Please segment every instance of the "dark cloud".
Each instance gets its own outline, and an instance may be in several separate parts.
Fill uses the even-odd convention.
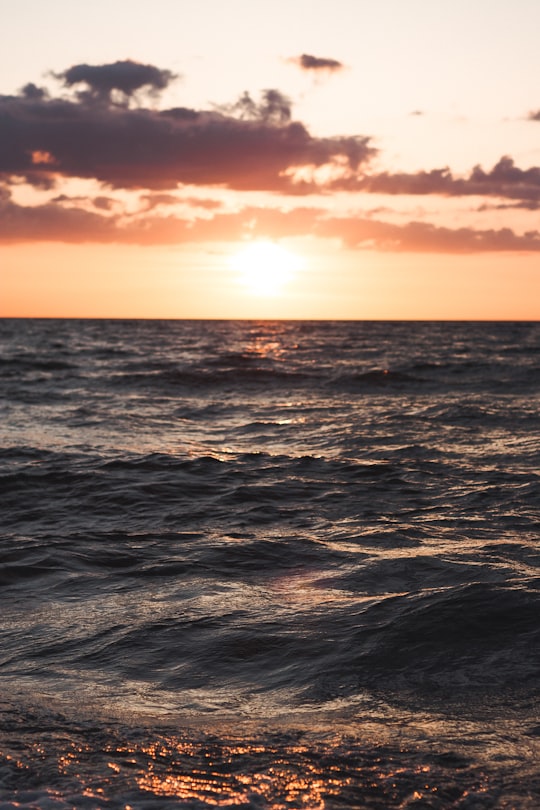
[[[245,93],[237,103],[227,108],[200,111],[183,108],[158,110],[112,103],[109,97],[114,88],[128,93],[155,74],[146,72],[153,66],[117,63],[124,68],[128,64],[143,71],[126,77],[112,65],[97,66],[92,73],[89,66],[78,65],[62,74],[65,82],[85,81],[89,89],[72,99],[47,97],[32,92],[0,97],[0,176],[26,177],[32,184],[41,182],[40,178],[65,177],[94,178],[113,187],[171,190],[179,184],[222,185],[231,189],[279,191],[299,194],[317,190],[314,184],[295,185],[287,170],[301,165],[322,166],[336,159],[349,171],[355,172],[372,157],[375,151],[367,137],[355,136],[318,138],[311,135],[302,122],[291,120],[290,102],[276,90],[265,90],[258,103]],[[168,81],[168,71],[155,70],[162,79],[154,78],[152,87]]]
[[[75,204],[81,203],[81,202],[85,203],[89,202],[87,198],[82,196],[73,196],[64,194],[60,194],[50,199],[50,203],[63,204],[65,203],[70,205]]]
[[[527,115],[528,120],[535,121],[540,121],[540,110],[536,110],[538,111],[531,111],[528,116]]]
[[[290,61],[298,65],[302,70],[309,71],[319,71],[332,72],[341,70],[345,66],[339,61],[334,59],[317,57],[309,54],[303,54],[297,57],[293,57]]]
[[[508,156],[503,156],[490,172],[486,172],[479,166],[474,168],[467,182],[471,189],[468,193],[473,193],[477,189],[477,193],[495,195],[524,200],[533,200],[540,199],[540,167],[533,167],[524,170],[516,167],[512,158]]]
[[[48,203],[52,203],[72,207],[87,208],[90,206],[96,208],[101,211],[108,211],[119,210],[122,208],[121,203],[113,198],[104,196],[99,196],[92,198],[85,196],[77,196],[61,194],[50,199]]]
[[[483,212],[495,210],[507,210],[518,209],[532,211],[540,209],[540,200],[521,200],[519,201],[510,203],[488,204],[481,204],[476,210],[480,212]]]
[[[262,90],[261,101],[257,103],[248,92],[244,92],[237,101],[232,104],[216,106],[216,109],[223,113],[237,117],[243,120],[261,121],[267,123],[278,125],[285,125],[291,120],[292,112],[290,99],[275,89]]]
[[[338,238],[347,246],[353,248],[368,248],[398,252],[469,253],[511,251],[540,252],[540,232],[535,230],[518,236],[509,228],[481,230],[466,228],[453,229],[422,222],[411,222],[403,225],[358,218],[332,218],[320,223],[316,232],[322,236]]]
[[[50,191],[56,188],[58,184],[58,176],[42,169],[38,171],[22,171],[18,177],[4,177],[2,172],[0,169],[0,178],[10,182],[25,182],[37,189],[44,191]]]
[[[66,87],[83,84],[86,88],[77,93],[82,100],[92,99],[102,101],[113,101],[113,92],[117,91],[121,98],[129,99],[137,91],[144,88],[152,94],[158,93],[166,88],[177,76],[170,71],[161,69],[149,64],[142,64],[127,59],[110,64],[98,65],[78,64],[55,76],[60,79]]]
[[[481,166],[477,166],[464,178],[455,177],[448,168],[437,169],[412,173],[382,173],[360,177],[351,177],[338,180],[332,183],[332,188],[337,189],[394,195],[427,195],[436,194],[446,196],[496,196],[519,200],[540,201],[540,167],[532,167],[528,169],[521,169],[515,165],[511,157],[505,156],[489,171],[484,171]]]
[[[45,99],[48,95],[46,89],[38,87],[33,83],[28,83],[20,91],[22,96],[28,99],[34,100],[39,99]]]

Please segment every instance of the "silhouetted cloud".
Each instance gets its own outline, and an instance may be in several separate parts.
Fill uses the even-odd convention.
[[[527,115],[528,120],[535,121],[540,121],[540,110],[536,110],[538,111],[531,111],[528,116]]]
[[[523,210],[534,211],[540,209],[540,200],[520,200],[516,202],[492,204],[486,203],[477,207],[476,211],[483,212],[497,210],[514,210],[518,209]]]
[[[302,70],[309,71],[315,71],[334,72],[343,69],[344,65],[339,61],[335,59],[318,57],[305,53],[297,57],[292,57],[290,61],[298,65]]]
[[[496,196],[520,200],[540,201],[540,166],[521,170],[509,156],[505,156],[489,171],[484,171],[481,166],[477,166],[464,178],[455,177],[448,167],[412,173],[381,173],[356,177],[342,178],[332,182],[332,189],[337,190],[359,191],[392,195],[429,195],[436,194],[446,196]]]
[[[158,93],[166,88],[177,76],[170,71],[161,69],[149,64],[143,64],[128,60],[108,64],[98,65],[78,64],[59,74],[55,77],[61,79],[66,87],[83,84],[87,88],[78,92],[78,96],[82,100],[92,99],[111,102],[113,91],[117,91],[126,99],[130,98],[138,90],[145,88],[151,93]]]
[[[22,96],[29,99],[45,99],[48,95],[46,89],[38,87],[33,83],[28,83],[20,91]]]
[[[87,208],[90,206],[101,211],[107,211],[120,210],[123,206],[119,201],[113,198],[100,195],[96,197],[91,197],[80,195],[77,196],[61,194],[50,199],[49,202],[50,203],[71,207]]]
[[[260,121],[277,125],[283,125],[288,123],[292,117],[291,101],[285,95],[274,89],[262,90],[261,100],[258,104],[246,90],[235,103],[224,105],[217,105],[216,109],[223,113],[237,117],[244,120]]]
[[[84,83],[87,89],[76,94],[74,98],[55,98],[27,89],[18,95],[0,97],[0,175],[24,177],[33,184],[52,184],[55,178],[69,177],[92,178],[114,187],[168,190],[180,184],[221,185],[232,189],[279,191],[299,194],[316,188],[311,184],[295,185],[287,171],[294,166],[309,165],[318,167],[337,159],[349,171],[355,172],[375,154],[368,137],[352,136],[319,138],[312,136],[302,122],[292,120],[290,102],[278,90],[265,90],[257,103],[246,93],[230,107],[202,111],[179,107],[161,110],[116,103],[111,94],[116,90],[128,96],[144,85],[156,90],[169,83],[172,73],[126,61],[111,65],[94,66],[77,65],[61,74],[65,84]]]
[[[398,252],[471,253],[509,251],[519,251],[532,252],[540,251],[540,232],[536,230],[519,235],[509,228],[480,230],[469,228],[452,229],[423,222],[411,222],[403,225],[358,218],[332,218],[320,223],[316,232],[322,236],[338,238],[350,248],[368,248]]]

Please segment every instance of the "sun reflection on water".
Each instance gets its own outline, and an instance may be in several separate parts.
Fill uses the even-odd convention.
[[[256,797],[265,801],[265,806],[274,810],[284,810],[288,807],[300,807],[312,810],[324,810],[326,805],[324,795],[335,795],[352,780],[348,777],[330,776],[327,769],[308,762],[304,763],[303,772],[299,773],[290,760],[307,753],[305,746],[293,746],[288,749],[286,757],[281,756],[270,746],[220,746],[218,755],[207,751],[203,753],[206,769],[195,767],[184,773],[163,771],[160,767],[160,759],[170,759],[172,754],[178,754],[190,760],[201,760],[201,747],[185,743],[173,743],[172,748],[153,745],[144,750],[152,759],[147,772],[136,779],[139,788],[159,796],[175,797],[184,800],[195,800],[216,806],[231,806],[247,804]],[[247,773],[238,772],[238,759],[246,757],[251,760],[255,757],[264,759],[266,767]]]
[[[353,725],[338,732],[311,722],[290,731],[278,726],[261,727],[255,737],[250,723],[247,738],[232,731],[230,726],[216,725],[212,733],[186,729],[182,732],[168,728],[157,734],[138,731],[135,739],[127,739],[122,732],[111,729],[107,740],[92,731],[86,742],[67,742],[63,735],[49,736],[46,742],[31,741],[16,759],[0,751],[3,761],[9,763],[11,777],[25,786],[44,772],[44,766],[53,759],[57,778],[50,780],[51,770],[46,767],[50,784],[42,795],[45,801],[61,801],[68,790],[71,806],[100,807],[111,803],[126,810],[138,807],[159,808],[183,806],[230,807],[256,807],[262,810],[326,810],[349,807],[368,807],[374,810],[412,810],[416,807],[429,807],[435,810],[495,807],[490,802],[502,785],[501,778],[490,766],[493,761],[499,764],[510,739],[493,736],[487,751],[485,738],[478,745],[483,752],[481,760],[473,755],[469,745],[459,749],[467,734],[466,724],[441,724],[438,749],[421,745],[426,730],[414,729],[414,722],[402,724],[396,717],[391,724],[364,724],[361,737]],[[518,802],[519,810],[531,810],[538,805]],[[470,739],[477,741],[476,728]]]
[[[399,751],[390,758],[383,748],[357,760],[348,753],[346,764],[335,756],[332,746],[314,749],[300,743],[283,746],[232,744],[222,744],[206,748],[198,744],[169,739],[142,749],[149,758],[147,771],[137,776],[138,789],[157,796],[202,802],[214,806],[235,806],[253,804],[273,810],[300,808],[307,810],[324,810],[349,799],[355,803],[360,795],[367,801],[374,800],[374,806],[382,806],[377,802],[386,797],[388,807],[409,808],[425,802],[432,807],[431,801],[439,802],[437,776],[428,764],[399,762]],[[485,784],[476,784],[473,791],[485,792]],[[455,799],[464,798],[466,790],[456,792]]]

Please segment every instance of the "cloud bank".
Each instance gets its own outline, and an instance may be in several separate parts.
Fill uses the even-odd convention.
[[[304,124],[293,119],[289,100],[277,90],[265,90],[258,102],[246,93],[234,104],[209,111],[178,107],[162,110],[130,103],[137,92],[145,88],[155,94],[172,82],[173,74],[155,67],[127,61],[102,66],[76,65],[58,75],[66,89],[82,86],[73,97],[53,97],[34,85],[28,85],[16,96],[0,96],[0,172],[4,178],[23,176],[32,184],[48,187],[58,178],[93,178],[114,188],[174,189],[178,184],[218,185],[237,190],[258,190],[300,193],[287,171],[293,166],[311,165],[318,167],[337,160],[349,171],[355,172],[374,155],[375,150],[366,136],[313,137]]]
[[[76,64],[56,76],[67,94],[52,95],[30,82],[16,95],[0,97],[0,177],[6,182],[21,177],[34,186],[46,189],[67,178],[92,178],[113,188],[171,191],[181,185],[218,185],[237,191],[266,191],[298,195],[342,191],[393,195],[494,196],[530,203],[540,202],[540,167],[521,169],[506,155],[488,172],[478,165],[465,177],[455,177],[448,167],[413,173],[369,172],[370,164],[377,152],[369,135],[314,137],[303,123],[294,119],[290,100],[276,89],[265,89],[258,100],[245,91],[234,103],[205,110],[177,107],[162,109],[145,103],[170,85],[176,77],[171,71],[127,60],[103,65]],[[308,70],[329,69],[336,61],[303,54],[299,58]]]
[[[540,232],[532,229],[520,234],[509,228],[447,228],[416,220],[397,225],[361,214],[338,217],[332,210],[332,193],[343,192],[359,195],[484,197],[483,205],[476,204],[475,212],[511,208],[533,211],[540,207],[540,167],[518,168],[510,156],[504,156],[488,171],[477,165],[464,177],[455,176],[448,167],[414,172],[373,172],[371,163],[377,152],[369,135],[318,137],[294,117],[290,100],[277,89],[264,89],[257,99],[246,91],[233,103],[200,110],[185,107],[159,108],[156,98],[177,78],[171,71],[127,60],[101,65],[76,64],[56,76],[61,88],[55,94],[30,82],[17,94],[0,96],[0,243],[30,241],[113,242],[145,245],[234,240],[258,236],[277,238],[308,235],[337,240],[349,248],[420,252],[473,253],[485,251],[540,251]],[[50,196],[47,203],[30,205],[15,201],[9,190],[23,180]],[[271,196],[267,207],[247,205],[241,192],[271,192],[289,196],[285,212]],[[341,63],[304,54],[297,59],[302,70],[340,70]],[[102,185],[89,196],[68,192],[64,180],[91,179]],[[124,191],[137,191],[138,205],[126,207]],[[298,199],[319,193],[317,207],[298,204]],[[213,200],[212,186],[239,193]],[[232,213],[222,200],[236,200]],[[181,186],[200,187],[196,190],[178,191]]]
[[[291,210],[249,206],[238,212],[220,213],[195,219],[173,215],[161,216],[151,213],[156,206],[152,204],[137,214],[111,213],[107,204],[100,205],[100,197],[93,201],[95,207],[108,213],[91,211],[72,205],[49,203],[37,206],[24,206],[14,203],[8,192],[0,188],[0,242],[5,244],[29,241],[60,241],[74,243],[94,242],[150,245],[226,241],[237,241],[247,237],[281,238],[310,235],[338,240],[348,248],[406,252],[439,252],[460,254],[486,252],[540,252],[540,231],[534,230],[520,235],[508,228],[479,230],[470,228],[452,229],[414,221],[401,225],[360,217],[330,217],[323,208],[301,207]],[[151,199],[157,204],[171,202],[158,196]],[[68,198],[58,201],[68,203]]]

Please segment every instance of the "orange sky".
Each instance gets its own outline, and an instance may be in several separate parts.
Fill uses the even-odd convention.
[[[90,32],[109,8],[105,36],[82,40],[64,0],[53,0],[46,25],[62,30],[61,43],[52,41],[28,14],[31,0],[23,0],[9,20],[2,76],[8,77],[0,101],[0,316],[102,317],[536,319],[540,316],[540,96],[535,81],[540,65],[535,35],[540,25],[540,6],[528,0],[490,4],[490,43],[477,37],[487,18],[460,0],[450,10],[424,0],[382,0],[375,11],[349,0],[311,4],[308,25],[303,2],[250,4],[234,0],[226,18],[221,3],[157,0],[151,21],[142,16],[142,3],[129,3],[129,25],[122,24],[128,4],[96,2],[87,22]],[[264,9],[268,15],[268,37],[253,36]],[[170,32],[180,31],[181,53]],[[358,49],[359,30],[364,33],[365,47]],[[244,255],[247,244],[260,246]]]

